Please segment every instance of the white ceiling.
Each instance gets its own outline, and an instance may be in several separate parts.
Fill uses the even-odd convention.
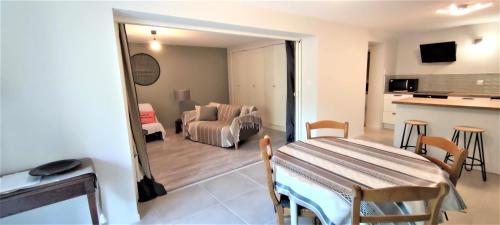
[[[450,16],[435,13],[437,9],[446,8],[452,3],[463,3],[472,1],[457,0],[453,1],[447,0],[429,1],[425,0],[417,1],[400,0],[398,1],[283,1],[245,1],[244,4],[306,16],[369,29],[375,31],[381,31],[397,33],[416,32],[497,21],[500,21],[500,3],[496,0],[477,0],[472,2],[492,2],[494,6],[462,16]],[[222,33],[179,29],[134,25],[126,25],[128,38],[131,43],[149,43],[152,39],[151,30],[157,30],[157,40],[164,44],[192,46],[218,47],[225,48],[263,41],[271,41],[272,39]]]
[[[212,47],[225,48],[259,42],[270,41],[274,39],[270,39],[264,38],[221,33],[189,30],[147,26],[126,24],[127,37],[130,43],[148,43],[154,38],[151,34],[151,30],[156,30],[157,32],[156,39],[163,44],[173,45],[194,46]]]
[[[379,31],[403,32],[408,31],[422,31],[452,27],[496,21],[499,21],[500,11],[498,0],[485,0],[467,1],[461,0],[453,1],[447,0],[429,1],[425,0],[417,1],[400,0],[398,1],[285,1],[265,1],[245,2],[248,4],[255,6],[267,8],[310,17],[314,17],[343,24],[351,25]],[[464,3],[466,2],[492,2],[493,6],[480,11],[473,12],[467,15],[457,17],[445,15],[441,15],[434,13],[438,9],[447,7],[452,3]]]

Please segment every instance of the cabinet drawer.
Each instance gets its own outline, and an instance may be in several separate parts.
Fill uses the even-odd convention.
[[[384,100],[396,100],[406,98],[412,97],[412,95],[410,94],[384,94]]]
[[[390,124],[394,124],[395,122],[395,114],[397,113],[393,112],[383,112],[383,123]]]

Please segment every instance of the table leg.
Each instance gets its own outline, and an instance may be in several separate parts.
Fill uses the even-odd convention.
[[[95,192],[92,192],[87,194],[87,198],[88,200],[90,213],[93,225],[99,225],[99,219],[97,209],[96,200],[96,196]]]
[[[294,198],[290,198],[290,215],[291,225],[297,225],[298,223],[298,211],[296,202],[292,199]]]

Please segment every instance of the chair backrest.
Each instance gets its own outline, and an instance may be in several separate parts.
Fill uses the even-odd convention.
[[[335,129],[341,129],[345,132],[343,138],[348,138],[348,133],[349,123],[347,122],[342,123],[342,122],[333,121],[327,120],[322,120],[324,121],[319,121],[312,123],[306,122],[307,139],[311,139],[311,131],[315,129],[322,129],[326,128]]]
[[[441,206],[443,199],[449,190],[449,186],[445,183],[440,183],[435,187],[422,187],[412,186],[396,187],[376,189],[363,189],[356,185],[353,188],[352,221],[352,225],[357,225],[361,223],[372,223],[407,222],[425,221],[425,225],[437,224]],[[360,215],[361,205],[361,201],[380,203],[387,202],[422,201],[427,201],[425,212],[418,214],[390,215],[369,215],[362,216]]]
[[[266,135],[260,140],[259,144],[261,155],[265,169],[267,181],[268,190],[271,198],[274,205],[275,206],[279,205],[279,201],[276,195],[274,188],[273,172],[271,163],[272,153],[272,148],[270,136]]]
[[[450,165],[438,159],[431,156],[425,155],[421,155],[426,158],[447,172],[452,183],[456,186],[459,176],[461,168],[466,158],[467,154],[467,150],[459,148],[459,147],[449,140],[445,138],[420,135],[418,138],[416,146],[415,153],[422,154],[421,151],[423,145],[428,145],[436,147],[445,151],[449,153],[453,156],[454,160],[453,164]]]

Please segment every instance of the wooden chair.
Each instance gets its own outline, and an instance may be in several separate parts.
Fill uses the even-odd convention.
[[[285,225],[284,218],[285,215],[290,215],[290,203],[288,197],[284,195],[280,195],[276,193],[274,184],[273,175],[273,171],[271,163],[272,151],[271,140],[269,136],[265,135],[260,141],[259,143],[261,155],[265,169],[266,173],[268,190],[276,212],[278,220],[279,225]],[[314,224],[318,223],[316,216],[313,212],[304,207],[298,206],[298,215],[303,216],[309,217],[314,219]]]
[[[317,129],[323,129],[327,128],[334,129],[341,129],[345,132],[343,138],[348,138],[348,133],[349,123],[347,122],[342,123],[342,122],[333,121],[327,120],[322,120],[324,121],[319,121],[312,123],[306,122],[307,139],[311,139],[311,131]]]
[[[426,158],[444,170],[449,174],[449,178],[455,187],[456,186],[460,173],[463,164],[467,156],[467,151],[460,148],[448,139],[440,137],[435,137],[420,135],[417,141],[415,153],[419,154]],[[445,151],[453,156],[454,160],[453,164],[448,164],[438,159],[431,156],[426,155],[422,155],[421,151],[423,145],[428,145],[436,147]]]
[[[450,189],[447,183],[441,183],[434,187],[418,187],[414,186],[396,187],[376,189],[363,189],[356,185],[353,188],[354,198],[353,196],[352,215],[352,225],[358,225],[361,223],[370,223],[374,224],[378,223],[399,222],[410,222],[425,221],[424,225],[433,225],[437,224],[441,205],[443,199]],[[417,214],[391,215],[378,215],[362,216],[360,215],[361,201],[366,201],[378,203],[387,202],[419,201],[420,200],[427,201],[425,213]]]

